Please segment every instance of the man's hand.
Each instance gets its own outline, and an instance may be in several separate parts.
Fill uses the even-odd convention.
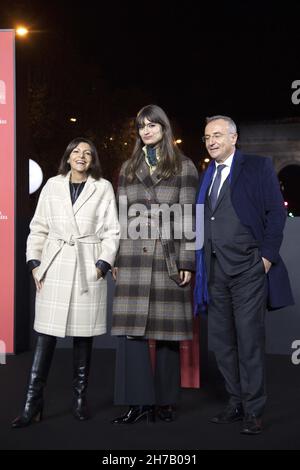
[[[262,257],[263,262],[265,267],[265,273],[267,274],[269,271],[272,265],[272,263],[268,260],[266,258]]]

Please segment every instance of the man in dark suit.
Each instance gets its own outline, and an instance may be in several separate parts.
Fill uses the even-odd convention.
[[[214,116],[208,118],[203,139],[212,161],[202,180],[197,203],[204,203],[204,243],[202,268],[206,266],[204,277],[199,271],[199,262],[197,267],[195,299],[197,308],[202,306],[196,285],[207,280],[208,294],[208,318],[209,344],[215,354],[219,370],[223,376],[229,396],[229,402],[225,409],[211,419],[212,423],[230,423],[243,419],[242,434],[259,434],[262,429],[262,416],[266,401],[264,351],[264,320],[266,307],[274,309],[293,304],[293,300],[287,272],[279,253],[286,216],[286,212],[277,177],[270,158],[252,155],[246,155],[236,150],[237,132],[236,126],[232,119],[226,116]]]

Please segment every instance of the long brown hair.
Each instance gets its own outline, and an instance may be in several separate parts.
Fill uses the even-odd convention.
[[[135,173],[143,157],[143,150],[144,144],[139,134],[139,128],[144,126],[146,119],[153,123],[159,123],[162,127],[163,136],[161,141],[159,144],[159,153],[160,157],[157,167],[162,178],[166,179],[177,174],[181,171],[181,166],[182,154],[174,142],[174,138],[170,122],[165,112],[159,106],[150,104],[144,107],[138,112],[135,122],[137,136],[135,146],[128,164],[126,167],[125,173],[128,181],[131,182],[135,179]]]
[[[70,166],[67,161],[70,155],[75,148],[81,143],[87,143],[91,149],[92,161],[91,165],[87,171],[87,174],[92,176],[94,179],[99,180],[102,175],[102,171],[97,150],[93,142],[86,138],[79,137],[72,140],[68,145],[63,155],[59,166],[58,173],[65,176],[70,170]]]

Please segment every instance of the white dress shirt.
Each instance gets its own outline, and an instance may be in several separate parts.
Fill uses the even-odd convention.
[[[209,191],[209,195],[210,195],[212,186],[217,173],[217,167],[222,164],[223,165],[227,165],[223,169],[221,173],[221,180],[218,192],[218,197],[220,192],[220,191],[224,182],[229,175],[233,159],[234,153],[233,153],[222,163],[217,163],[215,160],[215,170],[212,181]]]

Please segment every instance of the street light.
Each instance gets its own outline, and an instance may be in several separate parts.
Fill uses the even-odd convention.
[[[25,37],[27,36],[29,32],[28,28],[24,27],[26,26],[21,25],[16,28],[16,35],[20,37]]]
[[[177,139],[176,141],[175,139],[175,144],[181,144],[182,142],[182,140],[181,139]]]

